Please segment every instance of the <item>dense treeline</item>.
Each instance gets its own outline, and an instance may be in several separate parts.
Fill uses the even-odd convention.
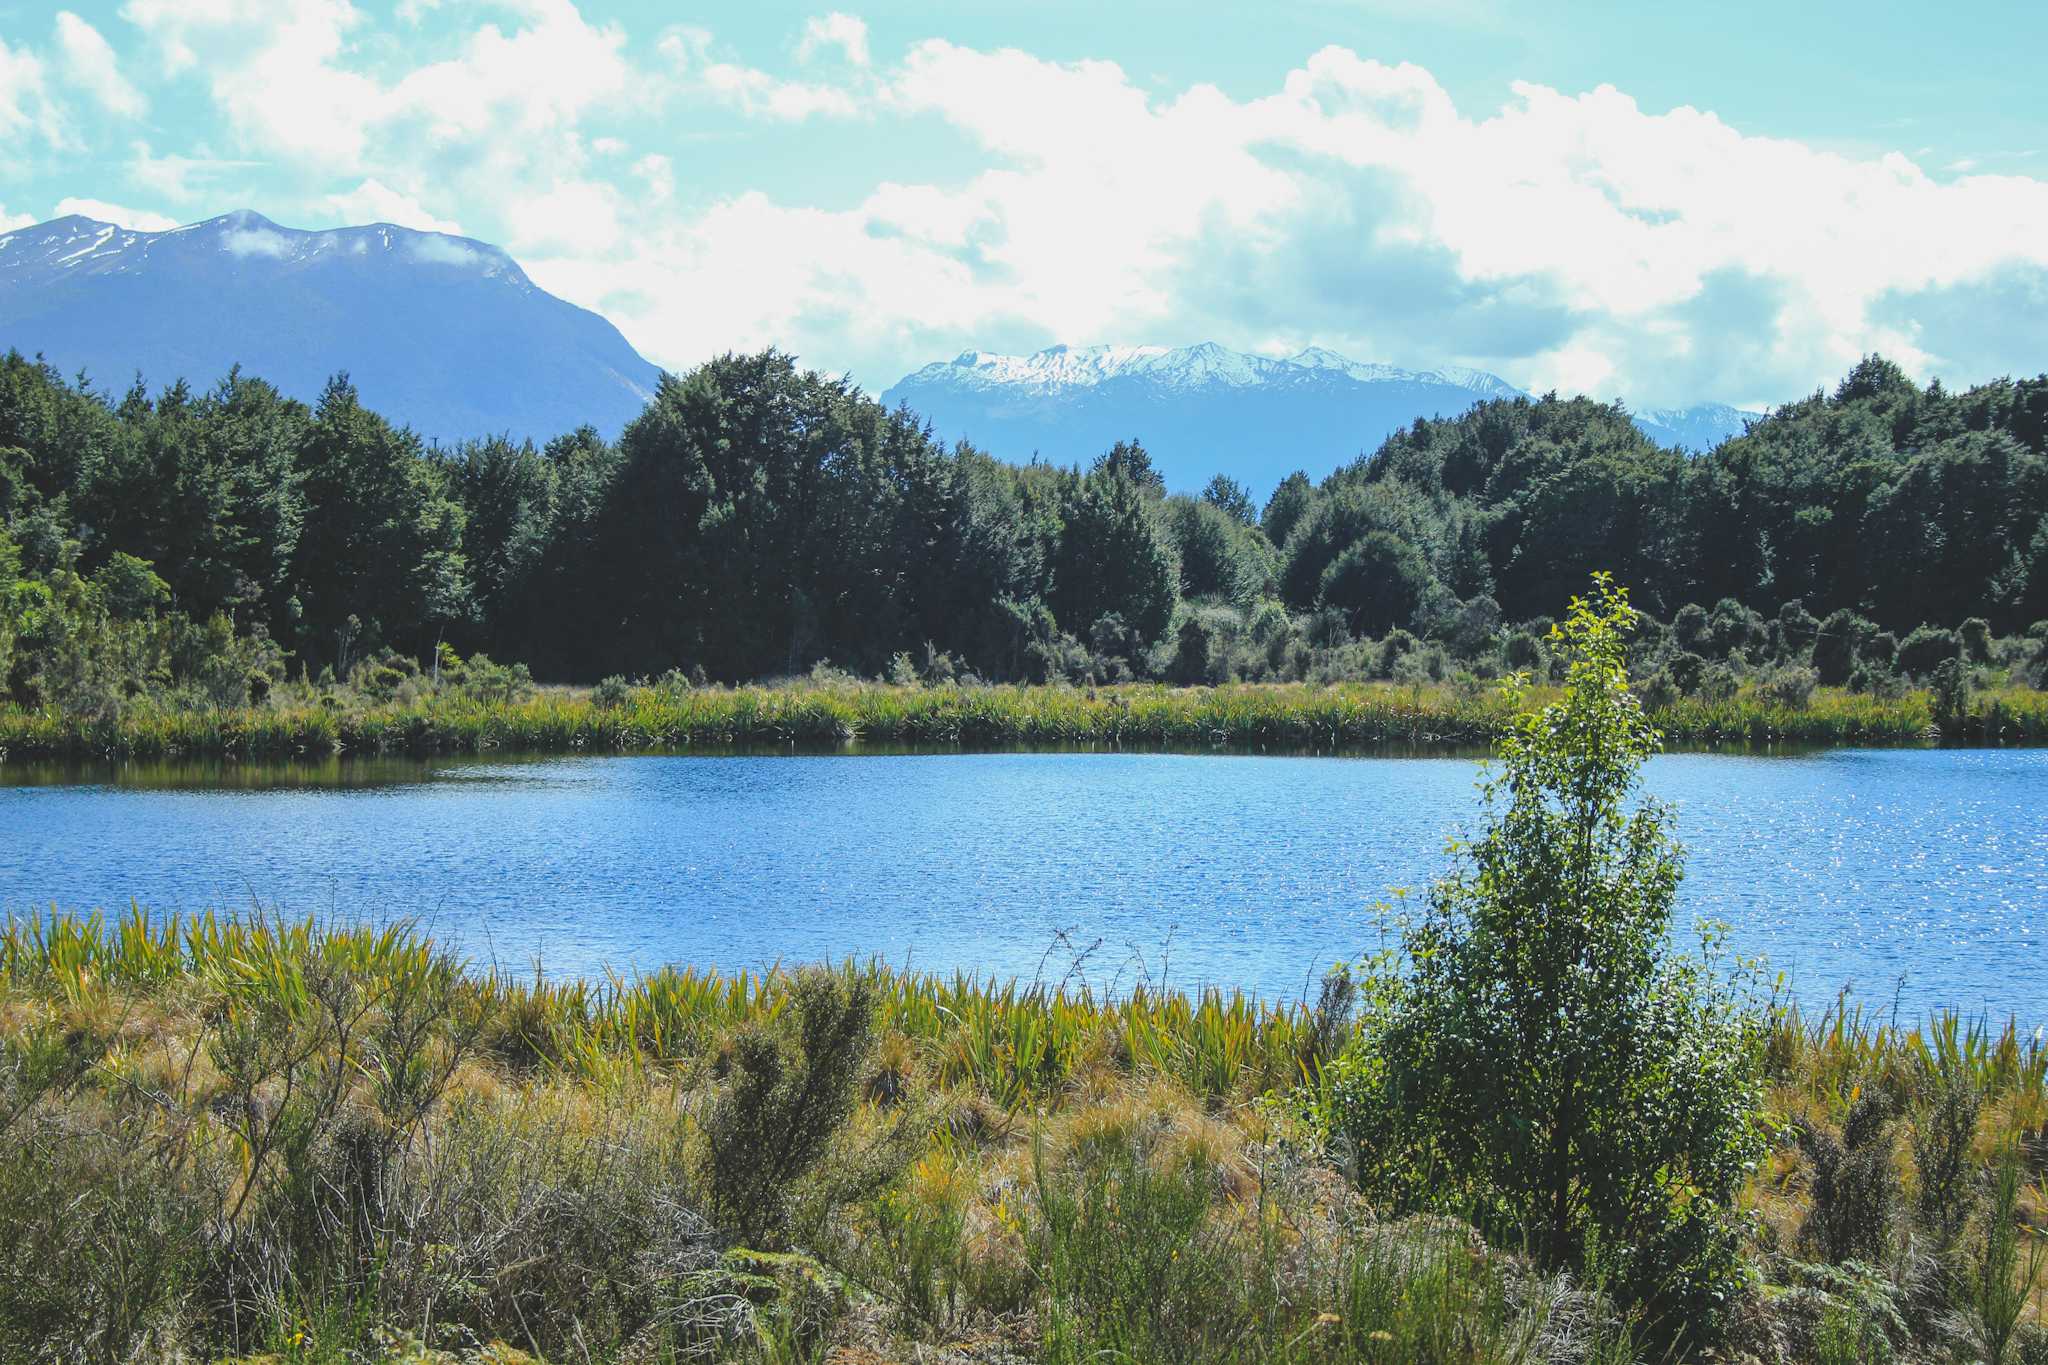
[[[139,696],[225,705],[287,677],[402,680],[462,655],[524,660],[541,677],[578,681],[679,671],[728,680],[808,672],[824,661],[866,676],[1014,680],[1442,678],[1545,666],[1539,614],[1597,567],[1634,585],[1651,619],[1633,659],[1650,688],[1713,697],[1750,681],[1796,691],[1817,682],[1883,692],[1952,664],[1952,687],[1985,670],[2039,685],[2048,603],[2048,377],[1952,392],[1916,386],[1887,361],[1866,359],[1833,391],[1788,406],[1712,453],[1689,457],[1649,443],[1620,407],[1553,397],[1486,402],[1454,421],[1421,421],[1318,485],[1297,473],[1258,508],[1249,490],[1219,475],[1199,497],[1167,494],[1140,444],[1121,444],[1084,465],[1013,465],[936,442],[921,421],[771,353],[725,357],[673,378],[613,445],[586,428],[537,447],[496,439],[432,449],[367,409],[342,377],[310,408],[239,372],[207,391],[135,387],[117,400],[14,354],[0,365],[0,677],[14,701],[102,715]]]

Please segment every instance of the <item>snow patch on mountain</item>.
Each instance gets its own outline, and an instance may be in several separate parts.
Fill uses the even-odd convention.
[[[306,401],[317,399],[332,374],[348,372],[368,405],[445,443],[502,432],[542,441],[589,423],[614,436],[655,391],[660,375],[607,320],[538,289],[507,252],[478,240],[384,223],[308,230],[282,226],[246,209],[161,231],[141,231],[74,215],[0,234],[0,346],[43,357],[65,374],[84,372],[99,382],[125,386],[138,373],[154,388],[179,379],[210,386],[235,365]]]
[[[1070,389],[1090,388],[1116,380],[1140,380],[1162,389],[1235,388],[1291,383],[1316,374],[1338,374],[1361,383],[1415,383],[1467,390],[1480,397],[1513,396],[1520,391],[1497,376],[1455,366],[1419,372],[1389,365],[1357,362],[1325,348],[1311,347],[1283,360],[1235,351],[1211,342],[1176,348],[1157,346],[1054,346],[1022,356],[969,350],[950,361],[927,365],[908,376],[895,387],[939,385],[967,391],[1002,389],[1048,397]]]

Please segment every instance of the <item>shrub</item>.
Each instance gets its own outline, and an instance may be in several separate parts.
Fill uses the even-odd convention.
[[[1788,664],[1776,669],[1760,686],[1761,695],[1774,704],[1794,710],[1803,710],[1809,705],[1819,680],[1816,670],[1806,665]]]
[[[1900,671],[1917,678],[1929,677],[1939,663],[1959,657],[1961,645],[1956,635],[1949,631],[1929,626],[1923,626],[1914,630],[1899,645],[1897,663]]]
[[[1974,682],[1971,669],[1960,657],[1950,657],[1935,665],[1929,676],[1929,684],[1933,694],[1934,715],[1939,724],[1951,725],[1963,719],[1968,713]]]
[[[1900,1190],[1891,1165],[1895,1141],[1891,1100],[1882,1090],[1862,1091],[1851,1105],[1839,1137],[1811,1123],[1800,1123],[1796,1129],[1799,1145],[1811,1167],[1811,1205],[1799,1231],[1800,1245],[1834,1265],[1853,1261],[1881,1261],[1890,1248]]]
[[[2048,1263],[2048,1247],[2038,1235],[2030,1238],[2024,1255],[2019,1245],[2021,1174],[2021,1157],[2016,1149],[2008,1147],[1993,1177],[1990,1206],[1983,1241],[1968,1291],[1974,1331],[1988,1365],[2004,1365],[2021,1320]]]
[[[1929,1072],[1927,1080],[1927,1106],[1913,1130],[1912,1149],[1919,1182],[1916,1210],[1923,1225],[1935,1233],[1941,1248],[1953,1245],[1971,1214],[1972,1184],[1976,1169],[1971,1150],[1984,1093],[1960,1057],[1945,1049]]]
[[[1731,700],[1740,689],[1740,676],[1736,669],[1727,663],[1717,663],[1703,670],[1696,692],[1699,697],[1711,703],[1719,703]]]
[[[1895,700],[1903,696],[1907,689],[1906,680],[1888,667],[1872,663],[1859,663],[1851,675],[1848,684],[1851,691],[1883,700]]]
[[[1812,651],[1812,661],[1823,685],[1840,686],[1848,682],[1866,643],[1876,631],[1875,624],[1845,608],[1833,612],[1819,624]]]
[[[611,710],[624,707],[630,699],[630,686],[622,675],[610,675],[601,680],[592,691],[592,704],[600,709]]]
[[[1989,622],[1983,617],[1973,617],[1966,620],[1958,627],[1957,636],[1965,658],[1972,664],[1981,664],[1990,661],[1992,640]]]
[[[714,1216],[731,1233],[748,1244],[777,1238],[785,1225],[791,1188],[815,1165],[855,1107],[865,1061],[873,1043],[875,1003],[872,987],[865,979],[812,969],[799,975],[792,988],[791,1023],[783,1025],[746,1025],[729,1040],[728,1081],[704,1119],[708,1196]]]
[[[1683,694],[1692,695],[1699,692],[1707,669],[1706,660],[1700,655],[1687,651],[1681,650],[1669,658],[1666,669],[1673,685]]]
[[[1372,972],[1366,1028],[1340,1072],[1350,1138],[1377,1153],[1379,1180],[1396,1199],[1417,1200],[1425,1169],[1449,1177],[1454,1193],[1551,1266],[1583,1268],[1594,1258],[1627,1299],[1650,1306],[1672,1330],[1711,1334],[1740,1277],[1738,1192],[1760,1150],[1760,1032],[1707,962],[1671,951],[1667,936],[1681,862],[1664,807],[1651,800],[1629,807],[1656,736],[1626,684],[1624,637],[1636,619],[1624,591],[1597,575],[1591,600],[1576,600],[1554,640],[1568,667],[1563,698],[1517,717],[1498,749],[1501,768],[1484,787],[1490,825],[1433,892],[1426,915],[1404,935],[1405,975]]]

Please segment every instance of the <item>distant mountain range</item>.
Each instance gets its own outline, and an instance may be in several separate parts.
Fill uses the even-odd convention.
[[[203,389],[238,365],[299,399],[315,400],[332,373],[347,370],[368,406],[442,442],[499,433],[542,440],[589,423],[612,437],[649,399],[660,377],[609,321],[538,289],[506,252],[479,241],[382,224],[325,231],[295,231],[245,210],[165,232],[140,232],[74,215],[0,235],[0,347],[41,354],[68,377],[82,370],[102,389],[124,390],[138,372],[154,388],[181,378]]]
[[[16,348],[118,393],[139,373],[154,389],[180,378],[204,388],[238,365],[299,399],[314,400],[332,374],[347,370],[368,406],[440,442],[501,433],[541,441],[587,423],[614,437],[652,395],[660,375],[605,318],[540,290],[505,251],[480,241],[383,224],[318,231],[290,229],[243,210],[169,231],[142,232],[75,215],[0,235],[0,348]],[[1522,393],[1493,373],[1453,367],[1417,371],[1355,361],[1318,347],[1278,360],[1207,345],[1056,347],[1019,357],[974,351],[915,370],[881,395],[925,415],[943,439],[966,437],[1002,458],[1086,462],[1121,438],[1140,437],[1173,488],[1194,488],[1222,470],[1263,491],[1297,467],[1320,477],[1421,416],[1455,416],[1482,400]],[[1756,416],[1719,404],[1638,413],[1637,426],[1665,445],[1707,450]]]
[[[1264,492],[1297,467],[1319,476],[1377,445],[1419,417],[1454,417],[1484,399],[1522,396],[1522,391],[1495,374],[1455,366],[1419,371],[1352,360],[1327,349],[1313,347],[1281,360],[1204,344],[1187,347],[1055,347],[1019,357],[974,351],[916,370],[882,393],[886,405],[902,403],[926,417],[944,439],[965,437],[1000,457],[1025,460],[1036,454],[1058,463],[1085,462],[1121,438],[1140,437],[1172,488],[1192,490],[1220,469]],[[1708,450],[1758,416],[1718,403],[1637,413],[1636,425],[1654,440],[1673,447]]]

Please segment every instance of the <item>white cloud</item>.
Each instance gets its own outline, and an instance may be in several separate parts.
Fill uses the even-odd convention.
[[[147,141],[137,140],[131,144],[131,154],[125,168],[130,179],[140,186],[166,198],[181,201],[190,200],[203,192],[203,183],[217,180],[227,172],[252,170],[262,164],[256,161],[170,153],[160,156],[156,155]]]
[[[508,246],[542,285],[611,314],[654,359],[678,367],[731,347],[778,344],[879,386],[919,361],[972,346],[1214,339],[1250,349],[1322,343],[1370,360],[1483,365],[1529,387],[1581,388],[1647,405],[1712,398],[1751,403],[1810,391],[1872,348],[1960,381],[2028,327],[1970,328],[1985,307],[2019,310],[2048,281],[2048,182],[2019,175],[1928,174],[1903,156],[1858,156],[1746,133],[1694,108],[1649,112],[1611,86],[1579,94],[1516,84],[1500,109],[1461,110],[1429,71],[1326,47],[1256,98],[1199,85],[1158,96],[1110,61],[1060,62],[932,39],[878,62],[863,22],[842,12],[811,19],[796,36],[797,76],[747,64],[700,29],[679,26],[639,45],[563,0],[520,0],[410,69],[391,58],[425,40],[409,29],[384,31],[345,0],[129,0],[126,10],[168,67],[205,84],[224,117],[232,150],[294,163],[345,216],[449,227],[418,202],[425,186],[474,232]],[[702,180],[684,147],[736,113],[768,147],[789,146],[787,125],[831,118],[943,124],[969,149],[973,165],[938,175],[896,173],[828,206]],[[0,136],[51,121],[34,56],[0,47]],[[142,149],[136,181],[178,199],[185,172]],[[677,179],[716,196],[678,215]]]
[[[12,48],[0,37],[0,139],[20,139],[32,132],[54,145],[62,143],[63,134],[57,111],[48,94],[42,62],[35,54],[25,49]],[[5,142],[0,142],[0,168],[9,162]]]
[[[74,13],[60,10],[55,21],[57,45],[70,78],[108,112],[130,118],[141,116],[147,106],[141,92],[122,74],[114,51],[97,29]]]
[[[827,49],[837,49],[844,59],[854,66],[865,67],[871,63],[867,24],[857,17],[840,12],[833,12],[821,17],[814,17],[807,22],[797,50],[798,59],[808,61]]]
[[[0,204],[0,233],[9,232],[32,225],[38,221],[35,215],[28,213],[11,214],[6,211],[4,204]]]
[[[349,225],[377,222],[385,222],[422,231],[462,235],[462,227],[454,221],[435,217],[424,208],[415,197],[401,193],[373,177],[364,180],[352,190],[326,196],[326,205]]]
[[[292,248],[291,240],[279,232],[264,227],[243,227],[229,230],[222,235],[222,246],[229,254],[241,257],[259,257],[281,259],[291,254]]]
[[[1576,97],[1525,83],[1492,115],[1465,114],[1427,71],[1325,48],[1265,97],[1238,101],[1206,86],[1155,99],[1110,62],[1053,63],[1016,50],[980,51],[937,40],[918,44],[876,89],[839,88],[833,112],[937,117],[974,140],[985,168],[961,182],[879,184],[855,207],[830,211],[739,193],[686,223],[635,236],[617,260],[551,261],[547,275],[607,308],[664,362],[681,365],[727,346],[773,341],[882,385],[915,361],[997,337],[1078,342],[1222,340],[1243,346],[1324,343],[1376,360],[1487,365],[1522,383],[1658,403],[1714,397],[1749,402],[1802,394],[1876,348],[1925,375],[1980,351],[1956,325],[1901,321],[1899,300],[1966,286],[2012,268],[2048,271],[2048,182],[2013,176],[1934,180],[1901,155],[1862,158],[1747,134],[1690,107],[1654,114],[1608,86]],[[733,101],[764,119],[790,116],[762,98]],[[776,78],[760,72],[740,83],[766,91]]]
[[[861,110],[857,93],[834,85],[783,79],[763,70],[713,58],[711,34],[701,29],[684,27],[671,30],[659,42],[658,49],[685,83],[685,89],[693,88],[747,115],[786,122],[800,122],[813,117],[851,117]]]
[[[430,236],[416,239],[408,246],[408,253],[412,260],[427,263],[471,267],[484,263],[486,259],[483,253],[466,243],[439,236]]]
[[[354,169],[366,151],[368,126],[380,116],[387,98],[375,80],[344,65],[350,35],[364,20],[347,0],[300,0],[288,5],[266,0],[129,0],[121,14],[156,44],[163,67],[169,75],[202,69],[214,99],[245,146],[312,161],[328,169]]]
[[[672,197],[675,186],[673,164],[667,156],[652,153],[638,159],[633,166],[633,172],[645,186],[651,199],[657,201],[664,201]]]
[[[89,198],[65,198],[56,205],[53,216],[60,217],[76,214],[133,230],[155,232],[179,226],[179,220],[157,212],[136,209]]]

